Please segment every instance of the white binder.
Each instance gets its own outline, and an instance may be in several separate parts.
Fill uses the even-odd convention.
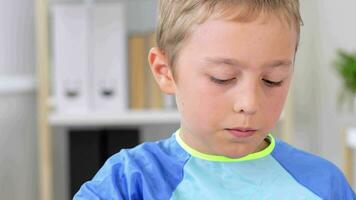
[[[125,110],[128,106],[128,95],[127,64],[127,57],[126,50],[127,50],[125,17],[123,4],[117,3],[103,3],[101,4],[96,4],[92,11],[93,33],[92,37],[93,45],[93,86],[93,91],[94,109],[98,112],[119,112]]]
[[[62,113],[79,113],[88,112],[89,108],[89,88],[87,79],[89,75],[88,44],[89,37],[88,32],[89,25],[87,9],[81,5],[55,5],[53,11],[53,27],[52,31],[53,49],[53,81],[55,101],[57,110]]]

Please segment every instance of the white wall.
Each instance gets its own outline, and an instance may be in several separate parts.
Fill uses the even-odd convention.
[[[23,92],[4,93],[2,89],[0,92],[0,199],[22,200],[23,199],[34,200],[38,199],[37,192],[37,154],[35,93],[33,88],[33,91]],[[0,83],[3,89],[6,85],[3,81],[7,76],[34,75],[35,71],[34,24],[34,12],[33,8],[34,4],[34,0],[0,0]]]
[[[294,96],[295,134],[295,145],[302,148],[317,154],[331,161],[337,165],[342,169],[344,162],[344,139],[342,133],[342,129],[348,126],[352,125],[356,126],[356,113],[342,112],[338,110],[337,97],[342,87],[341,80],[335,70],[333,65],[336,55],[336,50],[339,48],[356,51],[356,28],[355,24],[356,16],[354,9],[356,6],[356,1],[352,0],[342,0],[338,1],[328,0],[318,0],[314,1],[306,0],[301,0],[302,13],[305,25],[302,28],[301,44],[297,58],[293,89]]]
[[[31,94],[19,94],[21,95],[1,96],[0,99],[0,199],[23,200],[21,199],[36,200],[37,198],[37,161],[36,132],[35,123],[36,125],[35,106],[35,95]]]
[[[292,88],[293,96],[294,128],[294,133],[293,144],[298,147],[314,153],[319,153],[320,149],[318,141],[319,134],[318,125],[318,106],[319,86],[318,86],[320,77],[318,71],[319,61],[317,57],[317,52],[319,51],[318,30],[318,13],[316,10],[317,6],[315,1],[305,0],[301,0],[301,13],[304,23],[301,29],[301,35],[299,47],[297,54]]]
[[[339,164],[343,162],[342,153],[342,139],[341,132],[343,127],[350,124],[356,125],[356,113],[352,114],[338,111],[336,97],[342,87],[340,79],[333,68],[333,61],[336,56],[336,50],[339,48],[356,51],[356,28],[355,24],[356,16],[355,7],[356,9],[356,1],[352,0],[341,0],[337,1],[329,0],[319,0],[318,2],[320,22],[320,45],[319,56],[320,64],[319,68],[321,80],[320,81],[321,90],[320,103],[319,124],[321,132],[321,154],[326,156],[332,160]]]

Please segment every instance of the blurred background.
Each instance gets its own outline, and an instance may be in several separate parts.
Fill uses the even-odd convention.
[[[70,199],[84,181],[90,179],[109,156],[123,148],[134,146],[142,142],[168,137],[179,127],[179,115],[176,111],[173,97],[160,94],[147,69],[146,57],[148,49],[154,44],[154,29],[156,25],[156,0],[116,0],[106,1],[62,0],[0,0],[0,199],[52,199],[59,200]],[[352,145],[354,141],[347,131],[356,126],[356,99],[351,95],[351,104],[347,107],[338,100],[345,88],[343,77],[339,75],[336,69],[339,49],[349,52],[356,52],[356,26],[354,26],[356,1],[350,0],[333,1],[329,0],[301,0],[301,9],[304,25],[301,30],[301,40],[296,60],[294,80],[285,109],[275,131],[275,135],[298,147],[328,159],[345,172],[351,182],[356,182],[356,163],[352,166],[353,155]]]

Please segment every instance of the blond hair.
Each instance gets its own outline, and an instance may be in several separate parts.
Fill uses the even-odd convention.
[[[165,54],[168,57],[170,66],[173,67],[182,45],[189,37],[194,26],[203,23],[210,18],[225,18],[228,20],[234,20],[242,22],[252,21],[258,17],[260,13],[264,12],[276,14],[281,20],[285,20],[290,25],[294,25],[296,29],[298,37],[298,41],[296,45],[296,50],[298,45],[300,32],[300,26],[302,22],[299,10],[299,0],[159,0],[159,13],[157,31],[157,45]]]

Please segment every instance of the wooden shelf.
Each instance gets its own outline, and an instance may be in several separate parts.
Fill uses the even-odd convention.
[[[97,113],[79,114],[72,114],[52,113],[49,117],[49,123],[53,126],[70,126],[74,127],[85,126],[85,127],[92,126],[120,126],[137,125],[160,124],[174,124],[179,123],[180,119],[179,113],[175,110],[169,110],[165,111],[157,110],[143,110],[141,111],[130,111],[122,113],[114,114]]]

